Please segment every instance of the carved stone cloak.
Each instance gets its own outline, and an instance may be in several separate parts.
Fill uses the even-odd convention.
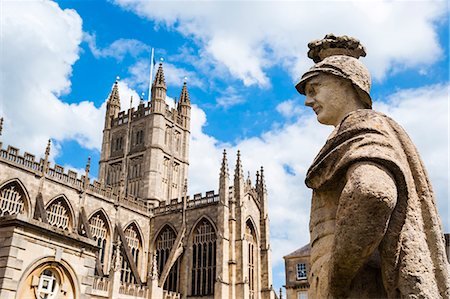
[[[383,166],[394,177],[398,192],[396,205],[391,215],[386,232],[374,255],[366,264],[378,269],[379,278],[373,276],[370,280],[374,285],[382,281],[385,290],[383,297],[394,298],[450,298],[449,265],[446,258],[444,238],[432,188],[422,161],[414,145],[404,130],[392,119],[382,114],[369,109],[362,109],[350,113],[333,132],[307,172],[306,185],[313,190],[310,227],[311,237],[311,270],[310,277],[312,298],[323,298],[329,296],[327,289],[329,260],[332,255],[333,234],[339,197],[346,179],[346,172],[351,165],[358,162],[370,162]],[[370,294],[364,292],[363,288],[370,289],[369,281],[360,276],[362,271],[354,279],[364,283],[353,283],[349,296],[369,297],[376,296],[376,292]],[[329,205],[328,212],[323,212],[325,205]]]

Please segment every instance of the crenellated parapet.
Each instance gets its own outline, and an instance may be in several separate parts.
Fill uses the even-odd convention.
[[[86,192],[94,196],[103,198],[104,200],[138,211],[147,215],[149,214],[149,210],[152,206],[146,201],[142,199],[134,197],[130,195],[124,197],[117,193],[113,192],[113,188],[102,185],[99,181],[86,178],[84,174],[80,174],[70,169],[66,170],[63,166],[55,163],[54,165],[47,167],[45,175],[46,178],[57,182],[81,192]],[[32,173],[36,176],[41,176],[44,163],[44,159],[36,160],[35,155],[26,152],[22,155],[19,148],[9,146],[5,149],[0,147],[0,163],[2,162],[28,171]],[[85,180],[87,183],[87,188],[84,187]]]
[[[2,143],[0,143],[0,159],[8,162],[13,163],[19,166],[36,172],[40,171],[43,159],[39,162],[35,161],[35,156],[31,154],[26,152],[22,155],[19,154],[19,149],[12,146],[8,146],[5,150],[2,146]]]
[[[151,104],[152,103],[148,102],[146,103],[142,103],[138,105],[137,109],[136,110],[133,106],[132,108],[125,111],[123,111],[119,112],[117,117],[112,119],[111,126],[112,127],[117,127],[126,124],[130,121],[130,119],[133,121],[143,118],[149,115],[151,111]]]
[[[186,198],[186,209],[193,209],[210,205],[217,204],[219,201],[219,195],[213,191],[208,191],[203,195],[200,193],[194,194],[192,198],[188,195]],[[162,202],[160,206],[153,208],[152,211],[154,215],[169,213],[182,210],[183,208],[183,198],[178,199],[173,199],[167,204]]]
[[[170,109],[169,105],[166,105],[165,116],[168,119],[172,121],[182,127],[183,127],[183,122],[182,117],[179,113],[177,109],[171,108]]]
[[[129,121],[136,121],[145,117],[151,114],[151,108],[152,102],[145,102],[147,103],[142,103],[136,108],[132,107],[132,108],[125,111],[119,112],[117,117],[112,119],[111,124],[111,128],[113,128],[128,124]],[[168,119],[182,127],[184,126],[182,117],[178,110],[173,108],[166,104],[164,116]]]

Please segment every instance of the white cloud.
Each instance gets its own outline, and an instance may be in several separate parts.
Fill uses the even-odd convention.
[[[122,61],[127,54],[133,57],[138,57],[141,53],[149,51],[149,46],[142,42],[138,40],[132,39],[120,39],[116,40],[105,48],[101,48],[97,47],[96,40],[96,35],[85,32],[83,34],[83,40],[88,43],[89,48],[94,56],[97,58],[101,58],[112,57],[118,60],[118,61]]]
[[[287,100],[278,104],[276,107],[277,112],[278,112],[286,118],[298,117],[299,116],[304,112],[304,108],[297,105],[295,100]]]
[[[230,95],[218,97],[216,100],[217,105],[226,109],[241,103],[243,103],[245,102],[245,98],[240,95],[236,94],[232,95]]]
[[[67,9],[63,10],[55,3],[49,1],[17,2],[2,2],[3,12],[1,22],[2,33],[1,40],[1,56],[0,63],[2,72],[0,93],[1,105],[1,112],[5,118],[3,141],[7,144],[13,144],[35,153],[42,153],[50,136],[56,142],[68,139],[74,139],[87,148],[94,148],[98,146],[100,132],[92,129],[97,127],[98,122],[103,120],[103,113],[90,102],[82,102],[75,104],[67,104],[59,100],[58,96],[69,92],[71,84],[69,79],[72,71],[72,66],[79,57],[79,45],[82,39],[81,20],[78,14],[73,10]]]
[[[189,71],[181,67],[177,67],[177,66],[171,63],[165,62],[163,65],[165,78],[167,85],[175,86],[179,86],[181,93],[181,88],[185,80],[189,86],[193,86],[203,88],[204,84],[197,74],[191,71]]]
[[[204,83],[198,77],[194,72],[185,69],[177,66],[171,63],[165,62],[163,65],[165,81],[168,86],[178,87],[180,93],[184,81],[187,81],[188,87],[195,87],[204,88]],[[135,63],[128,68],[130,75],[131,76],[125,79],[128,85],[141,90],[148,94],[149,89],[150,67],[150,59],[140,59]],[[153,78],[155,75],[158,67],[158,63],[154,68],[153,73]],[[178,97],[179,93],[172,96]]]
[[[74,10],[67,9],[63,10],[54,2],[46,1],[37,2],[3,2],[1,47],[2,47],[0,63],[2,72],[0,94],[0,113],[4,118],[3,143],[14,145],[36,154],[43,153],[49,137],[53,142],[51,154],[52,158],[58,155],[61,148],[60,143],[66,140],[76,140],[83,148],[100,150],[105,111],[105,101],[99,108],[89,101],[69,104],[62,101],[57,97],[70,91],[72,66],[79,57],[79,46],[82,41],[82,20]],[[119,81],[119,91],[122,103],[122,109],[127,109],[132,95],[134,100],[133,106],[138,106],[140,96],[129,87],[126,81]],[[116,42],[105,50],[98,50],[101,55],[106,55],[115,49],[121,49],[122,42]],[[129,50],[118,51],[118,58]],[[143,46],[136,45],[141,51]]]
[[[226,66],[230,74],[242,80],[245,85],[255,84],[266,87],[270,85],[266,72],[269,67],[280,64],[289,71],[294,81],[312,64],[306,57],[307,43],[313,39],[321,38],[326,34],[332,32],[338,35],[344,34],[357,37],[369,49],[368,56],[364,59],[375,79],[382,80],[388,73],[398,69],[419,68],[423,71],[433,63],[442,58],[442,50],[439,45],[436,29],[436,24],[447,16],[446,1],[330,1],[326,2],[296,1],[279,2],[275,1],[253,2],[226,2],[220,1],[190,2],[114,0],[117,4],[146,18],[157,21],[157,26],[165,26],[193,39],[201,48],[200,52],[208,55],[211,63],[219,63]]]
[[[227,148],[230,173],[233,174],[236,150],[240,149],[245,170],[251,170],[252,180],[260,166],[264,166],[269,196],[269,209],[271,224],[271,240],[273,255],[274,271],[282,266],[282,257],[309,242],[309,213],[311,193],[304,185],[305,174],[311,162],[333,128],[318,124],[315,114],[303,108],[303,103],[288,100],[279,105],[278,111],[289,117],[300,117],[293,123],[286,123],[282,127],[270,130],[260,136],[241,140],[235,145],[224,144],[203,132],[202,128],[206,123],[206,116],[202,110],[194,107],[192,117],[193,124],[190,154],[190,194],[218,188],[218,178],[223,148]],[[435,85],[412,90],[404,90],[390,96],[387,103],[375,102],[376,109],[385,112],[405,127],[419,150],[425,163],[436,193],[439,210],[446,231],[450,231],[448,193],[448,150],[448,85]],[[290,111],[299,112],[295,116]]]
[[[146,60],[144,59],[140,59],[135,63],[128,68],[128,70],[131,76],[125,79],[128,84],[136,89],[142,90],[142,92],[145,92],[148,97],[149,89],[150,66],[150,59]],[[155,75],[156,70],[155,68],[154,73]]]
[[[431,21],[437,18],[442,4],[438,2],[409,2],[404,6],[395,2],[371,2],[371,7],[344,2],[337,8],[332,2],[328,8],[306,2],[260,3],[243,3],[242,9],[232,9],[236,3],[218,3],[202,2],[202,6],[167,3],[141,2],[138,8],[134,2],[130,2],[134,9],[148,17],[156,18],[167,25],[192,35],[205,46],[204,51],[227,66],[232,74],[242,79],[247,84],[268,85],[264,69],[279,61],[290,69],[295,77],[309,64],[305,59],[305,43],[311,39],[323,36],[332,27],[337,35],[346,33],[360,37],[373,53],[366,61],[379,79],[397,62],[409,67],[428,65],[439,57],[440,51]],[[71,138],[87,148],[100,148],[101,136],[105,105],[98,107],[87,101],[74,104],[63,103],[57,97],[70,91],[70,78],[73,63],[78,59],[79,45],[82,39],[81,18],[72,10],[62,10],[54,2],[4,2],[1,22],[2,34],[0,67],[2,71],[0,91],[0,112],[5,118],[2,142],[17,145],[33,153],[43,153],[48,137],[60,142]],[[202,131],[207,121],[205,112],[194,105],[192,109],[189,194],[217,188],[220,163],[223,148],[228,148],[230,173],[233,173],[236,149],[242,150],[244,168],[253,174],[264,164],[269,195],[273,257],[275,265],[280,265],[282,256],[308,242],[308,231],[310,192],[303,183],[307,168],[332,129],[319,125],[312,113],[304,113],[292,100],[279,105],[277,110],[287,117],[296,117],[298,112],[301,118],[259,136],[240,140],[237,145],[224,144]],[[403,91],[391,96],[386,104],[375,103],[379,109],[391,115],[407,129],[419,149],[430,174],[446,231],[450,231],[448,204],[448,86],[437,85],[419,89]],[[126,81],[120,81],[119,86],[123,108],[127,108],[130,96],[139,97]],[[220,47],[240,46],[239,52],[243,61],[234,56],[233,49]],[[170,75],[166,64],[167,80],[179,80]],[[341,19],[343,25],[334,25],[335,19]],[[147,10],[147,6],[155,9],[151,14]],[[352,15],[345,14],[348,9],[353,9]],[[319,9],[323,18],[318,20]],[[404,21],[394,23],[396,18]],[[230,41],[230,36],[237,37]]]

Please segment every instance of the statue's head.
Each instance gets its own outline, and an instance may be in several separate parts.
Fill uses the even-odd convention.
[[[372,104],[370,93],[371,80],[369,71],[357,58],[366,55],[365,49],[357,39],[345,36],[337,37],[329,33],[324,39],[313,41],[308,44],[309,50],[308,55],[316,64],[306,72],[296,86],[297,91],[301,94],[306,95],[305,88],[308,82],[314,78],[324,74],[334,76],[341,79],[346,80],[352,85],[359,99],[366,108],[371,108]]]

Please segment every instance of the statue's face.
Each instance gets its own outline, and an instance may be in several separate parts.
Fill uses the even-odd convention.
[[[317,115],[317,120],[321,123],[327,125],[332,125],[337,126],[343,118],[348,112],[348,98],[350,97],[350,93],[355,93],[354,89],[349,81],[329,74],[319,74],[308,81],[305,86],[305,90],[306,96],[305,105],[311,107]]]

